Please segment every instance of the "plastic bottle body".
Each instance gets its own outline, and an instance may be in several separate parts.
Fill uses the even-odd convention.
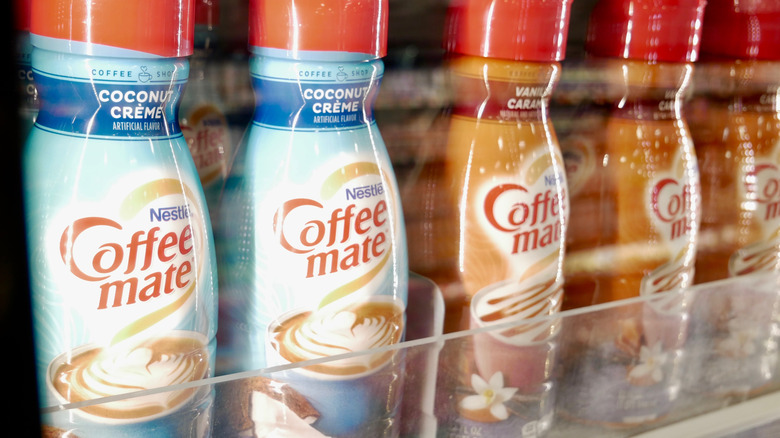
[[[256,49],[249,65],[258,104],[245,142],[241,145],[227,181],[221,207],[220,258],[224,272],[221,305],[224,352],[236,360],[225,367],[241,371],[325,357],[352,351],[357,352],[402,341],[408,276],[405,235],[399,193],[387,151],[371,112],[383,71],[382,60],[334,53],[311,60],[289,60],[273,49]],[[291,386],[311,400],[318,400],[329,408],[313,426],[327,434],[345,435],[367,433],[359,428],[371,419],[373,426],[391,423],[396,400],[387,400],[397,382],[384,380],[399,364],[395,354],[337,362],[289,376]],[[347,384],[363,379],[384,383],[384,389],[372,384],[354,397],[374,397],[361,409],[339,407],[348,400],[334,396]],[[335,379],[328,394],[312,389]],[[384,430],[372,429],[372,433],[385,434]]]
[[[780,270],[780,253],[778,249],[778,231],[780,227],[780,212],[777,207],[780,195],[777,189],[777,170],[780,163],[780,113],[777,106],[778,83],[776,78],[780,68],[780,63],[768,61],[730,61],[702,64],[700,93],[689,108],[692,131],[701,166],[702,196],[702,217],[701,236],[697,259],[696,282],[700,283],[754,273]]]
[[[32,63],[42,106],[24,150],[23,181],[30,259],[33,313],[41,402],[46,406],[86,400],[138,390],[169,386],[209,377],[214,374],[217,284],[213,238],[204,196],[191,157],[176,120],[179,94],[187,79],[188,65],[186,59],[93,57],[35,48]],[[164,435],[191,432],[206,436],[212,393],[206,386],[201,390],[185,390],[85,408],[73,415],[44,417],[44,424],[67,429],[80,436]],[[98,388],[86,382],[104,381]]]
[[[571,214],[579,224],[571,228],[567,240],[566,278],[563,307],[568,309],[634,297],[665,293],[664,297],[620,307],[621,312],[596,312],[560,350],[566,368],[559,408],[583,421],[618,427],[655,421],[669,412],[681,389],[679,355],[687,337],[689,302],[678,291],[692,284],[700,215],[700,191],[696,154],[681,108],[693,67],[687,63],[654,63],[626,60],[604,60],[598,64],[611,87],[607,90],[611,108],[597,123],[604,136],[590,137],[590,142],[563,141],[571,192]]]
[[[564,152],[572,170],[572,216],[580,218],[574,232],[569,233],[567,244],[567,277],[564,308],[573,308],[688,287],[692,282],[700,209],[699,178],[696,156],[688,127],[681,115],[682,100],[692,72],[691,64],[614,61],[602,65],[614,86],[611,112],[600,121],[606,133],[592,142],[586,150],[567,143]]]
[[[747,275],[767,273],[780,269],[780,242],[778,238],[778,171],[780,163],[780,110],[777,105],[778,81],[780,62],[774,61],[742,60],[716,57],[700,63],[696,69],[694,97],[686,108],[701,169],[702,205],[702,222],[696,262],[696,284]],[[747,397],[762,390],[774,376],[775,339],[773,308],[760,293],[751,288],[746,288],[738,296],[702,297],[701,307],[707,312],[703,323],[693,327],[696,335],[708,341],[701,345],[701,363],[691,365],[697,367],[696,379],[689,382],[692,391],[718,397]],[[767,333],[749,329],[753,325],[766,328]]]
[[[563,280],[563,247],[568,219],[568,205],[564,167],[556,136],[547,115],[548,100],[560,72],[559,64],[500,60],[468,56],[451,58],[449,65],[456,99],[450,120],[447,148],[443,163],[430,163],[439,174],[425,170],[420,174],[430,179],[422,187],[440,192],[426,210],[437,223],[449,223],[447,228],[431,226],[426,250],[434,249],[431,257],[446,261],[446,269],[423,273],[438,282],[444,293],[446,305],[445,330],[451,331],[482,327],[490,324],[516,322],[515,329],[504,332],[486,332],[467,345],[443,351],[441,362],[453,367],[454,374],[439,372],[445,387],[458,387],[458,397],[442,402],[440,415],[447,417],[447,436],[510,435],[524,427],[542,434],[550,427],[552,391],[548,381],[556,333],[560,327],[554,318],[538,324],[522,325],[524,319],[555,314],[559,310]],[[503,415],[475,401],[481,397],[478,381],[502,386],[504,393],[531,395],[532,402],[510,397],[502,402],[512,414]]]

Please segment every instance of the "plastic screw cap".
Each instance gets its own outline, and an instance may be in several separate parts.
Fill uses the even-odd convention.
[[[281,49],[296,53],[302,51],[321,51],[358,53],[380,58],[386,55],[387,45],[388,0],[250,0],[249,19],[249,45],[257,47]]]
[[[741,59],[772,60],[780,60],[780,0],[710,0],[705,13],[702,34],[702,54],[714,56]]]
[[[179,57],[191,55],[193,51],[194,20],[192,10],[192,0],[34,0],[32,6],[31,33],[38,36],[84,43],[88,53],[91,45],[114,47],[164,57]]]
[[[571,0],[453,0],[449,7],[446,41],[447,51],[467,55],[523,61],[547,62],[564,60],[565,54],[571,4]]]
[[[208,27],[209,28],[213,28],[217,26],[219,22],[219,0],[195,0],[195,24]]]
[[[590,18],[586,43],[586,50],[591,56],[663,62],[693,62],[697,59],[701,38],[702,19],[706,3],[706,0],[600,0],[594,8]]]

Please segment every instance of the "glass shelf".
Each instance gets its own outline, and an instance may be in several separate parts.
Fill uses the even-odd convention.
[[[273,436],[532,437],[536,436],[563,437],[761,436],[759,431],[780,430],[780,377],[778,345],[780,338],[780,275],[756,275],[701,285],[681,292],[637,298],[564,312],[556,316],[442,335],[443,306],[437,288],[425,278],[413,276],[409,293],[407,341],[390,347],[283,366],[223,375],[187,384],[42,409],[42,423],[67,430],[79,437],[90,436],[79,426],[89,415],[84,412],[114,403],[135,403],[147,397],[171,397],[206,393],[205,402],[188,404],[144,423],[145,436],[197,436],[238,437],[266,431]],[[503,345],[495,343],[505,331],[521,329],[534,322],[556,327],[553,337],[531,345]],[[311,378],[332,362],[347,360],[365,364],[383,363],[372,371],[352,376],[316,380]],[[139,424],[116,420],[111,437],[136,430]],[[500,418],[506,412],[509,420],[486,422],[488,412]],[[482,359],[473,361],[474,350]]]

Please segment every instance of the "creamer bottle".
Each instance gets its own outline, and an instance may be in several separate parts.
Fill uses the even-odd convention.
[[[383,73],[388,13],[386,1],[343,2],[332,0],[279,1],[255,0],[250,3],[250,70],[257,99],[253,120],[226,183],[219,223],[223,280],[221,302],[225,354],[233,358],[232,370],[251,370],[385,347],[403,340],[408,277],[406,246],[399,192],[387,151],[371,111]],[[251,416],[256,436],[274,429],[333,436],[382,436],[393,433],[398,402],[400,355],[386,351],[291,370],[280,377],[295,393],[269,408],[254,404]],[[285,410],[305,402],[314,406],[310,414],[286,415]]]
[[[571,216],[591,225],[574,228],[567,237],[566,279],[563,308],[571,308],[642,296],[648,299],[596,312],[584,322],[569,325],[571,345],[562,346],[565,375],[559,406],[570,415],[584,421],[623,426],[654,421],[667,412],[678,395],[680,384],[679,358],[685,337],[687,301],[678,291],[692,284],[700,209],[699,178],[695,152],[682,109],[698,48],[704,0],[603,0],[595,5],[590,18],[586,46],[589,56],[600,63],[601,72],[610,87],[611,109],[604,123],[605,132],[591,151],[593,166],[566,166],[571,170],[591,172],[590,176],[573,173],[570,178],[583,186],[572,191]],[[563,153],[568,160],[578,156],[581,151],[569,149]]]
[[[37,92],[34,85],[31,61],[32,45],[30,41],[30,16],[31,0],[15,0],[14,5],[16,36],[16,52],[15,50],[17,72],[16,77],[18,81],[20,104],[18,108],[18,115],[22,125],[21,133],[26,136],[34,123],[38,108],[37,96]]]
[[[209,386],[181,386],[213,375],[215,351],[217,281],[210,223],[199,179],[177,121],[178,98],[189,74],[186,56],[192,52],[192,18],[189,3],[175,0],[124,2],[72,0],[36,0],[32,10],[32,66],[41,104],[39,113],[24,150],[23,183],[29,253],[35,346],[41,407],[83,402],[85,406],[68,411],[54,410],[41,418],[46,428],[81,437],[130,436],[208,436],[212,391]],[[179,385],[178,389],[131,398],[130,392]],[[108,396],[121,396],[112,402],[88,402]]]
[[[512,322],[511,328],[500,331],[487,331],[445,346],[440,362],[440,430],[446,436],[518,436],[521,430],[542,434],[550,428],[553,409],[549,370],[559,321],[549,319],[526,325],[523,320],[551,315],[559,311],[563,281],[563,246],[568,218],[568,203],[563,163],[555,133],[547,115],[550,96],[560,74],[559,60],[564,56],[570,5],[569,1],[477,1],[455,2],[450,6],[448,48],[454,105],[450,120],[447,148],[438,189],[442,203],[430,217],[446,212],[452,229],[431,228],[428,238],[440,242],[452,241],[450,247],[438,247],[439,254],[452,261],[447,273],[426,272],[445,290],[447,331],[454,331]]]
[[[739,276],[780,271],[780,83],[780,2],[736,2],[732,0],[709,0],[705,13],[702,34],[702,55],[694,77],[694,98],[686,109],[701,170],[702,212],[701,231],[697,253],[696,282],[702,283]],[[700,296],[703,306],[712,312],[696,329],[705,330],[701,337],[707,340],[694,389],[705,393],[746,397],[770,382],[774,374],[772,363],[776,360],[778,298],[739,283],[739,293]]]
[[[195,26],[193,55],[190,59],[190,74],[186,90],[181,99],[180,112],[181,129],[188,145],[200,177],[213,223],[216,219],[217,206],[227,172],[232,147],[228,123],[224,110],[223,103],[218,91],[218,78],[214,60],[217,42],[216,29],[219,24],[219,0],[196,0],[194,10]]]
[[[695,80],[696,98],[688,108],[695,145],[701,164],[702,202],[702,226],[697,258],[696,282],[700,283],[753,273],[780,270],[780,194],[778,174],[780,163],[780,108],[777,97],[780,89],[780,4],[769,2],[751,6],[733,4],[730,0],[709,1],[702,38],[702,59]]]

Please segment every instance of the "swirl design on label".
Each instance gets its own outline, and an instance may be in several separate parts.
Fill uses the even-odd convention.
[[[297,257],[293,263],[301,267],[306,278],[314,282],[310,287],[326,289],[310,306],[293,310],[279,317],[269,325],[268,338],[272,349],[286,362],[295,362],[384,346],[399,342],[403,331],[404,304],[396,297],[385,295],[387,291],[373,289],[384,282],[383,277],[388,275],[394,251],[392,243],[396,237],[398,222],[392,215],[396,212],[395,197],[387,175],[376,163],[360,161],[344,165],[324,178],[316,199],[301,197],[284,201],[274,214],[272,223],[275,237],[282,250]],[[384,352],[378,358],[370,355],[320,366],[307,367],[311,371],[332,375],[353,375],[369,371],[386,362],[393,354]],[[359,184],[349,184],[359,179]]]
[[[174,385],[193,381],[205,377],[209,368],[209,361],[205,338],[193,332],[179,332],[179,336],[171,335],[148,340],[131,349],[103,348],[95,346],[85,346],[78,351],[68,352],[51,363],[49,371],[51,384],[63,401],[71,403],[124,394],[131,392]],[[162,415],[179,406],[193,395],[197,388],[191,388],[178,391],[173,391],[88,406],[81,409],[85,413],[99,417],[101,420],[130,421]]]
[[[340,310],[295,313],[291,317],[269,327],[269,333],[273,347],[284,359],[290,363],[348,353],[365,351],[399,342],[402,331],[404,307],[400,302],[388,297],[378,296]],[[309,371],[332,376],[354,376],[373,371],[386,363],[395,354],[391,351],[373,354],[365,354],[354,357],[305,367]]]

